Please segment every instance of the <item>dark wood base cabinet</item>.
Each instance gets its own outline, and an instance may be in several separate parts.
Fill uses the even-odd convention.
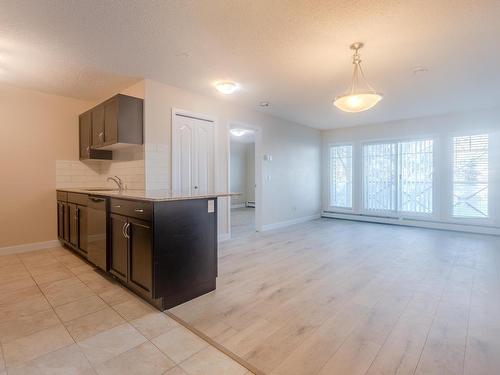
[[[65,245],[73,250],[80,255],[86,258],[87,252],[87,211],[86,204],[87,196],[84,194],[61,192],[57,192],[57,205],[58,239]]]
[[[214,290],[216,286],[217,268],[217,198],[190,199],[171,201],[152,201],[110,198],[108,208],[107,239],[107,251],[108,267],[105,271],[125,286],[161,310],[168,309]],[[86,227],[88,223],[85,208],[74,194],[58,191],[58,236],[61,242],[85,257],[86,250]]]

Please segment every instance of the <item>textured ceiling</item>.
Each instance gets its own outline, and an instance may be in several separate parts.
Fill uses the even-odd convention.
[[[220,96],[211,86],[217,79],[232,79],[241,84],[241,90],[224,100],[233,101],[303,124],[320,128],[331,128],[489,107],[500,104],[500,51],[497,38],[500,34],[500,1],[408,0],[273,1],[265,0],[128,1],[98,0],[0,0],[0,80],[16,85],[59,94],[95,100],[140,78],[149,78],[207,95]],[[359,40],[367,43],[361,54],[368,81],[386,97],[375,109],[359,114],[343,114],[332,105],[332,99],[348,87],[351,74],[351,53],[349,43]],[[414,66],[426,66],[430,71],[417,75],[412,73]],[[257,105],[262,100],[270,101],[271,107],[263,109]]]

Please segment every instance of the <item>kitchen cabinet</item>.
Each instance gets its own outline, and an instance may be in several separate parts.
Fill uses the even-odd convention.
[[[59,240],[80,254],[85,257],[87,250],[87,212],[84,203],[86,199],[86,195],[82,194],[62,193],[58,192],[57,201],[57,212],[58,234]]]
[[[102,103],[90,110],[91,116],[91,143],[90,148],[97,150],[114,150],[128,145],[143,144],[143,101],[142,99],[119,94]]]
[[[140,220],[112,213],[110,216],[111,222],[111,243],[110,266],[110,272],[122,281],[141,294],[151,296],[152,292],[152,230],[150,222]]]
[[[122,284],[161,310],[168,309],[214,290],[216,286],[217,267],[217,195],[210,197],[192,197],[174,198],[169,191],[165,198],[159,197],[155,199],[126,197],[124,192],[111,193],[95,191],[84,194],[79,191],[58,191],[58,231],[62,243],[83,255],[82,250],[87,246],[87,260],[112,276]],[[99,241],[98,257],[94,257],[93,241]],[[93,201],[99,201],[99,211],[94,205]],[[88,229],[87,236],[83,236],[84,230],[82,225]],[[88,237],[88,245],[82,242],[84,237]],[[68,236],[65,240],[67,226]]]
[[[110,262],[110,272],[123,281],[128,282],[128,239],[125,231],[129,220],[126,217],[114,214],[110,214],[110,219],[111,222],[110,227],[111,231]]]
[[[112,160],[112,152],[107,150],[96,150],[91,147],[92,139],[92,111],[87,111],[79,116],[79,141],[80,145],[79,150],[79,156],[80,160],[95,159],[99,159]]]

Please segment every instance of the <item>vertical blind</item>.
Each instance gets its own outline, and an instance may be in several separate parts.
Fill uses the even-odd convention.
[[[465,218],[488,218],[488,134],[482,135],[478,135],[454,137],[453,144],[453,216]]]
[[[331,173],[330,186],[330,205],[332,206],[344,208],[352,208],[352,145],[330,146],[330,169]]]
[[[417,140],[401,142],[372,144],[363,145],[363,163],[364,167],[363,174],[363,206],[365,210],[401,212],[416,214],[431,214],[433,210],[433,140]]]

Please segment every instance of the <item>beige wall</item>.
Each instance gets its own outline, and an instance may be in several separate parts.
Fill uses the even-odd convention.
[[[0,248],[16,245],[52,240],[56,239],[56,210],[55,197],[56,175],[56,160],[78,160],[78,114],[90,107],[91,103],[69,98],[1,85],[0,90],[0,168],[1,172],[0,193]]]

